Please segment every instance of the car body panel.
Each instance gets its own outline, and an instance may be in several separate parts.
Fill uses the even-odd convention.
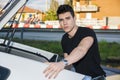
[[[7,80],[51,80],[44,77],[46,76],[43,74],[43,70],[48,66],[44,63],[43,63],[29,59],[14,55],[2,52],[0,52],[0,65],[9,69],[10,69],[11,73],[10,71],[10,75]],[[76,73],[71,71],[66,70],[62,70],[64,71],[61,71],[59,75],[54,79],[50,79],[53,80],[82,80],[84,77],[84,75]]]

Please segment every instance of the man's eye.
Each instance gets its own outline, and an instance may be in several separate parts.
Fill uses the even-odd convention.
[[[65,18],[69,20],[71,18],[69,17]]]

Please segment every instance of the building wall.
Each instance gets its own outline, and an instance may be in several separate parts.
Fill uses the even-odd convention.
[[[100,5],[100,11],[93,14],[93,17],[98,17],[96,18],[101,19],[106,16],[109,17],[110,16],[114,17],[112,16],[119,16],[120,18],[120,0],[93,0],[94,5],[96,3],[99,7]]]
[[[103,19],[105,17],[114,17],[112,16],[116,17],[120,17],[120,0],[91,0],[91,4],[93,4],[99,6],[99,11],[94,13],[92,13],[92,17],[94,18]],[[85,18],[85,13],[80,13],[80,18]],[[83,5],[81,4],[85,4],[85,0],[80,0],[80,4]],[[74,4],[72,5],[75,5],[75,3],[74,1]],[[74,0],[75,2],[76,0]]]

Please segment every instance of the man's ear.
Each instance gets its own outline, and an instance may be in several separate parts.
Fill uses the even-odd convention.
[[[76,23],[76,16],[74,16],[74,20]]]

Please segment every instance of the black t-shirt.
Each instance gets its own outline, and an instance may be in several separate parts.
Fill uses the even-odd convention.
[[[98,47],[97,39],[94,31],[91,29],[83,27],[79,27],[77,31],[74,36],[75,37],[69,38],[67,33],[66,33],[63,35],[61,43],[62,47],[64,53],[66,53],[70,54],[73,49],[78,46],[78,45],[82,39],[89,36],[93,37],[94,41],[92,45],[85,56],[77,62],[73,64],[76,70],[76,72],[87,75],[94,77],[102,75],[105,75],[105,73],[102,69],[100,65],[100,60],[101,62],[100,57]]]

